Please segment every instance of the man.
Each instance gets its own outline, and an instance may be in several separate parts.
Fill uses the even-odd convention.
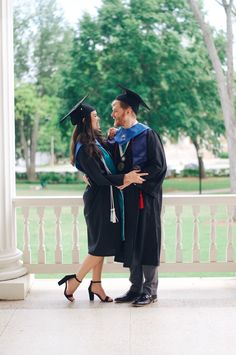
[[[116,303],[131,302],[133,306],[145,306],[157,300],[158,275],[158,268],[160,261],[161,237],[161,224],[160,217],[162,201],[162,185],[166,172],[166,163],[164,150],[159,136],[153,130],[137,121],[137,115],[140,104],[149,110],[149,108],[138,94],[122,86],[120,86],[125,92],[117,97],[112,104],[112,116],[115,122],[115,127],[121,127],[117,131],[114,137],[110,136],[109,142],[114,161],[119,173],[126,173],[133,169],[141,170],[148,173],[144,183],[141,186],[134,184],[127,186],[123,186],[123,190],[125,203],[125,238],[124,247],[120,254],[115,260],[123,262],[125,267],[130,267],[130,278],[131,286],[128,292],[124,295],[115,299]]]

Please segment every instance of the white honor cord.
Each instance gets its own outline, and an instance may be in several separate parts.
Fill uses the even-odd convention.
[[[113,186],[110,185],[110,222],[114,223],[118,223],[119,221],[116,215],[115,205],[114,203]],[[104,158],[102,156],[102,161],[106,170],[108,174],[112,174],[111,173],[105,162]]]
[[[118,143],[120,155],[121,160],[123,158],[129,145],[130,141],[128,141],[123,149],[122,146],[119,144]]]
[[[112,223],[116,223],[119,222],[119,221],[116,215],[115,206],[114,201],[113,188],[114,187],[110,186],[110,201],[111,205],[110,214],[110,220]]]

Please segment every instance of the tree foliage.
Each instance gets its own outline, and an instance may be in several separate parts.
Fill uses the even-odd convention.
[[[59,89],[62,84],[62,73],[63,69],[66,64],[72,39],[70,28],[66,25],[62,13],[58,7],[56,0],[39,0],[29,1],[25,0],[16,2],[14,10],[14,37],[15,59],[16,105],[16,144],[18,153],[21,152],[26,162],[28,177],[32,181],[35,177],[35,156],[37,148],[46,149],[50,152],[50,134],[53,134],[56,139],[56,153],[58,150],[58,145],[63,149],[60,138],[57,125],[58,120],[59,96]],[[45,140],[45,133],[47,137]]]
[[[232,193],[236,193],[236,161],[235,157],[236,141],[236,122],[235,99],[235,86],[234,84],[235,78],[233,58],[233,16],[235,13],[234,0],[217,0],[218,4],[222,6],[222,13],[225,12],[226,30],[226,43],[225,47],[226,55],[225,54],[226,61],[221,59],[221,57],[216,47],[217,44],[213,37],[210,26],[205,22],[204,15],[198,1],[194,0],[188,0],[189,5],[200,28],[201,29],[205,44],[214,70],[221,106],[223,116],[228,147],[230,172],[230,185]],[[236,209],[235,214],[234,218],[236,218]]]
[[[111,110],[111,102],[121,92],[116,84],[121,83],[138,92],[151,107],[151,111],[140,111],[139,120],[149,125],[165,136],[175,140],[182,134],[190,137],[197,150],[205,146],[214,151],[218,146],[218,138],[224,131],[213,70],[199,29],[185,0],[103,0],[97,16],[93,17],[86,12],[78,22],[77,27],[73,30],[66,24],[55,0],[24,0],[24,6],[21,0],[15,9],[15,54],[16,92],[16,118],[19,125],[24,122],[25,137],[28,133],[27,128],[32,126],[38,116],[37,145],[39,149],[49,149],[51,136],[56,137],[56,154],[67,154],[72,128],[69,120],[62,125],[58,125],[59,118],[68,112],[85,94],[89,94],[89,103],[95,106],[100,116],[103,130],[112,125]],[[23,121],[20,115],[20,101],[28,102],[28,96],[33,95],[32,104],[39,100],[35,107],[26,112]],[[222,61],[225,59],[224,40],[223,33],[215,33],[215,39]],[[21,140],[17,138],[19,147]],[[41,108],[37,113],[37,106]],[[58,136],[61,131],[61,140]],[[29,11],[21,10],[25,8]]]
[[[142,111],[139,116],[140,120],[169,137],[176,139],[183,134],[189,136],[199,149],[204,146],[216,151],[219,136],[224,132],[221,115],[219,109],[219,101],[213,72],[202,37],[189,8],[184,0],[131,0],[126,2],[119,0],[103,0],[97,16],[93,18],[87,14],[80,20],[75,34],[71,56],[71,64],[65,77],[63,88],[63,95],[65,99],[65,112],[87,93],[90,93],[89,102],[95,106],[102,118],[102,127],[106,128],[112,125],[110,104],[120,91],[117,87],[117,83],[121,83],[128,87],[137,91],[152,108],[150,112]],[[221,32],[216,38],[222,58],[224,58],[224,39]]]

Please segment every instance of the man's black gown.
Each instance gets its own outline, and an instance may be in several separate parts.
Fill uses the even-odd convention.
[[[91,186],[87,186],[83,196],[84,202],[84,213],[87,226],[88,236],[88,248],[89,254],[97,256],[113,256],[120,247],[121,241],[121,228],[120,223],[112,223],[110,220],[110,185],[118,186],[123,184],[123,179],[124,175],[122,173],[118,175],[107,174],[104,166],[102,162],[99,158],[89,157],[84,146],[82,146],[76,156],[76,167],[85,173],[89,179]],[[120,221],[120,209],[118,203],[117,189],[113,186],[116,213],[119,221]]]
[[[161,224],[160,217],[162,202],[162,185],[166,172],[166,163],[164,149],[159,135],[150,128],[147,132],[142,133],[131,139],[125,154],[124,168],[120,173],[126,173],[137,167],[133,164],[135,151],[133,150],[134,142],[142,148],[144,136],[146,133],[146,144],[143,148],[144,150],[146,145],[146,160],[143,164],[142,168],[142,172],[148,172],[149,176],[145,177],[146,181],[141,185],[133,184],[123,190],[125,205],[125,241],[119,255],[116,256],[115,260],[123,263],[125,267],[137,265],[149,265],[158,266],[160,262],[161,238]],[[110,142],[110,150],[116,166],[119,166],[121,159],[118,144]],[[142,191],[142,196],[139,195]]]

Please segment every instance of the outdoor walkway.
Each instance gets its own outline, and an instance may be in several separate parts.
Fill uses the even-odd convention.
[[[32,290],[25,301],[17,301],[13,302],[5,301],[0,302],[0,355],[40,355],[44,354],[57,355],[112,355],[116,354],[127,355],[139,355],[143,354],[154,355],[236,355],[236,278],[161,278],[159,290],[159,302],[142,308],[135,308],[125,304],[103,304],[97,300],[93,302],[89,302],[87,295],[88,280],[84,280],[80,290],[76,294],[76,301],[71,305],[63,296],[63,288],[57,286],[56,280],[35,280]],[[104,279],[104,286],[110,295],[114,297],[127,290],[129,284],[126,279]]]

